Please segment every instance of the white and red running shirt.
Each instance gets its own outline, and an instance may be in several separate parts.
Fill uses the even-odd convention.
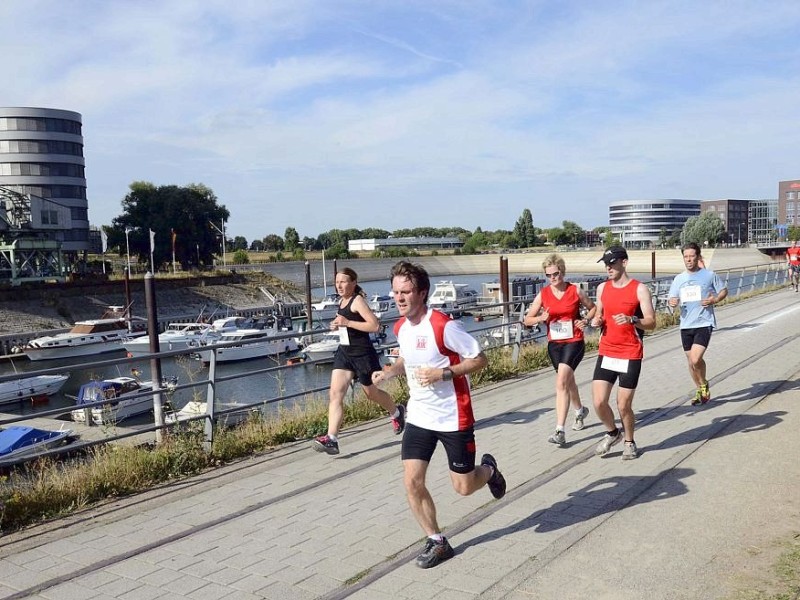
[[[415,376],[415,370],[420,367],[444,368],[459,364],[462,358],[474,358],[480,354],[481,348],[476,339],[466,332],[461,322],[453,320],[447,315],[437,310],[429,309],[418,325],[413,325],[404,317],[395,322],[394,331],[404,363],[410,393],[406,421],[416,426],[433,431],[448,432],[466,430],[474,425],[469,382],[467,376],[457,377],[450,381],[440,381],[428,386],[421,386]]]

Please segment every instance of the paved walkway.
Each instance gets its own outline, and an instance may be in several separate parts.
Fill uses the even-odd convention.
[[[720,329],[714,334],[708,356],[714,401],[704,408],[687,405],[692,389],[676,330],[648,337],[642,378],[635,402],[641,458],[634,461],[620,461],[621,445],[601,459],[592,452],[603,431],[592,411],[583,432],[567,431],[568,447],[558,448],[545,442],[554,427],[552,370],[478,391],[475,402],[478,452],[493,452],[510,486],[506,498],[495,502],[486,489],[463,499],[451,490],[441,448],[434,457],[428,478],[441,520],[457,557],[431,570],[416,569],[412,560],[421,547],[422,534],[405,504],[398,443],[386,422],[368,424],[344,432],[338,458],[317,454],[304,442],[51,524],[0,539],[0,598],[117,599],[188,598],[353,599],[592,598],[723,598],[748,574],[763,576],[777,539],[792,533],[800,515],[800,472],[794,463],[800,454],[800,412],[791,410],[800,397],[796,379],[800,366],[800,296],[785,290],[719,309]],[[594,358],[589,356],[578,370],[579,387],[587,404]]]

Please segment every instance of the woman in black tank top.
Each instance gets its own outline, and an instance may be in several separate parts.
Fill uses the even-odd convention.
[[[336,274],[335,286],[340,298],[338,314],[330,323],[330,329],[340,333],[340,345],[335,354],[330,388],[328,434],[317,438],[313,441],[313,446],[316,451],[331,454],[339,454],[338,435],[343,419],[344,397],[351,382],[355,377],[362,386],[367,397],[378,404],[390,414],[395,435],[403,432],[405,424],[405,406],[395,404],[390,395],[372,383],[372,373],[382,369],[377,353],[370,339],[370,333],[377,333],[380,328],[380,322],[367,304],[362,289],[358,286],[356,273],[351,268],[345,268]]]

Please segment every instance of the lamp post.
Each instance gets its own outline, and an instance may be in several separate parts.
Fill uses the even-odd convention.
[[[738,223],[738,245],[740,248],[741,244],[741,228],[742,222]]]
[[[225,226],[225,222],[223,218],[221,222],[222,229],[216,226],[216,224],[209,220],[209,224],[218,232],[222,235],[222,251],[223,267],[226,268],[226,257]]]
[[[126,227],[125,230],[126,244],[127,266],[127,270],[130,275],[131,272],[130,263],[130,259],[129,236],[129,231],[130,231],[128,227]]]

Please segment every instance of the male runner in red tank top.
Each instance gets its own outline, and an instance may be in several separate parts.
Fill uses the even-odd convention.
[[[613,410],[608,406],[613,386],[618,379],[617,406],[624,430],[624,445],[622,460],[634,459],[639,456],[634,437],[635,414],[631,408],[640,373],[643,354],[643,345],[639,330],[652,330],[655,326],[655,318],[650,291],[645,285],[629,277],[626,270],[629,256],[624,248],[616,246],[607,249],[599,261],[605,262],[608,280],[598,286],[595,316],[592,321],[593,327],[602,327],[597,361],[592,386],[594,407],[598,417],[606,428],[607,432],[596,448],[596,455],[606,455],[613,445],[619,442],[623,433],[616,425]]]

